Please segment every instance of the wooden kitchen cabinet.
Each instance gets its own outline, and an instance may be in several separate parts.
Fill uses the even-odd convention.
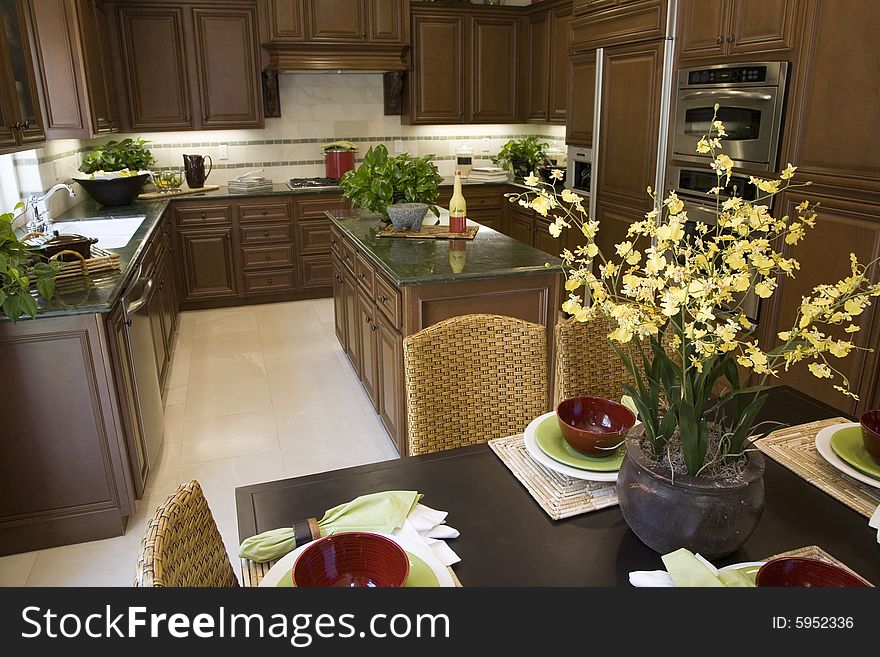
[[[517,121],[517,57],[519,22],[517,16],[474,16],[470,22],[471,56],[470,66],[472,74],[468,123],[511,123]]]
[[[547,122],[565,124],[567,119],[569,84],[569,29],[572,16],[572,6],[570,2],[565,2],[562,6],[549,9],[549,78]]]
[[[592,2],[589,11],[579,11],[575,4],[575,15],[570,24],[568,45],[570,53],[575,54],[596,48],[628,44],[655,39],[660,39],[665,36],[667,4],[666,0],[614,0],[607,2],[597,0]]]
[[[22,0],[0,0],[0,29],[5,37],[0,42],[0,120],[0,153],[14,151],[30,147],[45,140],[39,93],[35,50],[32,42],[33,28],[27,4]]]
[[[159,131],[163,130],[261,128],[264,124],[257,39],[256,6],[241,4],[194,5],[169,3],[155,6],[117,3],[115,23],[120,34],[120,54],[125,102],[130,130]]]
[[[580,15],[612,7],[618,4],[618,0],[573,0],[573,10],[576,15]]]
[[[572,13],[571,2],[565,2],[534,12],[528,16],[525,22],[527,34],[523,36],[527,41],[521,66],[521,82],[526,104],[523,118],[527,121],[547,123],[565,123],[568,104],[569,51],[568,46],[568,31]]]
[[[181,269],[182,291],[182,302],[219,299],[238,295],[238,288],[234,255],[232,227],[219,226],[208,228],[198,228],[178,227],[179,248]]]
[[[566,113],[566,141],[568,145],[592,148],[595,110],[596,60],[596,51],[591,51],[571,56],[569,64],[568,82],[569,86],[567,106],[573,110]]]
[[[308,39],[312,42],[352,42],[357,43],[366,41],[366,5],[365,0],[309,0],[308,5]]]
[[[359,314],[358,288],[353,275],[344,267],[342,268],[345,327],[346,342],[344,346],[346,354],[357,375],[360,377],[362,372],[361,346]]]
[[[405,45],[409,43],[409,2],[405,0],[367,0],[367,14],[368,28],[367,39],[369,43],[374,44],[383,43]]]
[[[701,59],[707,57],[721,58],[722,63],[726,58],[749,54],[790,52],[794,46],[797,0],[682,0],[679,9],[679,60]]]
[[[389,45],[408,45],[409,23],[409,2],[405,0],[260,0],[260,12],[264,15],[268,44],[299,44],[303,43]]]
[[[534,245],[534,219],[535,215],[532,210],[515,205],[511,205],[508,209],[509,215],[508,227],[509,229],[508,236],[530,246]]]
[[[109,69],[103,44],[103,13],[99,13],[95,0],[42,0],[29,4],[33,23],[42,99],[45,116],[45,135],[49,139],[66,138],[88,139],[118,130],[113,104],[110,99]]]
[[[403,352],[403,338],[381,313],[376,313],[375,320],[377,339],[377,349],[379,397],[379,417],[401,454],[406,454],[406,431]]]
[[[409,95],[404,100],[410,102],[402,117],[408,124],[423,124],[460,123],[464,121],[466,104],[465,59],[465,18],[457,13],[444,12],[440,13],[420,9],[413,12],[412,24],[413,46],[413,69],[408,78]]]
[[[362,289],[357,293],[358,303],[358,319],[357,324],[360,343],[360,377],[361,383],[373,407],[378,411],[380,407],[379,384],[380,380],[378,355],[379,351],[379,344],[378,335],[379,327],[374,299]]]

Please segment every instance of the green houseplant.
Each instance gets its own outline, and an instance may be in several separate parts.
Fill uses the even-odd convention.
[[[525,137],[508,141],[492,159],[494,163],[506,169],[515,179],[522,180],[531,174],[546,161],[545,152],[548,147],[547,143],[541,142],[535,137]]]
[[[362,164],[356,169],[345,174],[340,181],[344,196],[349,199],[357,206],[382,216],[385,221],[389,221],[388,207],[398,203],[423,204],[434,212],[438,212],[434,204],[439,192],[439,184],[443,181],[430,155],[410,159],[407,153],[392,157],[385,146],[380,144],[369,149],[365,155]]]
[[[12,213],[2,213],[0,217],[0,309],[3,315],[15,322],[23,315],[35,317],[38,309],[37,302],[30,292],[31,282],[35,281],[38,292],[46,299],[51,299],[55,291],[55,277],[64,265],[59,260],[40,261],[30,247],[19,239],[14,229]],[[21,203],[15,209],[22,208]]]
[[[111,141],[101,146],[96,147],[85,155],[79,170],[86,175],[74,178],[94,199],[103,205],[113,206],[130,204],[142,190],[150,175],[148,170],[154,160],[145,140],[127,138],[120,141]]]
[[[816,206],[805,199],[792,215],[774,218],[768,211],[770,198],[808,183],[792,183],[796,168],[789,164],[777,180],[749,179],[758,192],[752,202],[736,196],[722,201],[721,192],[730,180],[734,161],[722,152],[723,123],[714,119],[710,131],[698,142],[697,151],[710,156],[717,181],[713,190],[717,226],[697,222],[695,234],[686,234],[687,210],[673,191],[664,200],[652,193],[656,208],[630,226],[626,239],[615,246],[615,253],[602,253],[595,240],[601,224],[587,215],[581,197],[567,189],[560,194],[534,176],[525,179],[531,191],[512,199],[554,219],[549,231],[557,237],[567,228],[578,230],[585,240],[576,250],[563,252],[569,296],[562,309],[584,322],[599,316],[610,318],[613,330],[607,337],[636,383],[622,386],[636,407],[645,432],[626,441],[626,456],[618,478],[619,502],[626,521],[641,540],[661,553],[684,547],[713,559],[734,552],[754,530],[763,509],[763,457],[750,445],[755,436],[764,436],[773,428],[757,422],[768,379],[798,363],[806,363],[812,376],[831,380],[838,392],[854,396],[834,361],[860,349],[850,338],[859,331],[857,318],[880,292],[880,284],[871,282],[869,272],[877,261],[862,266],[852,254],[850,272],[838,283],[817,286],[800,304],[792,329],[780,332],[772,344],[760,344],[740,306],[743,292],[753,290],[760,298],[771,298],[782,279],[795,276],[801,265],[779,245],[797,245],[817,220]],[[741,379],[742,369],[757,381],[752,386]],[[728,391],[713,396],[722,382]]]

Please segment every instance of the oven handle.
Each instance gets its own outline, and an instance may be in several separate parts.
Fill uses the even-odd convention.
[[[719,91],[707,91],[696,91],[685,94],[680,97],[681,100],[686,100],[695,99],[707,96],[711,96],[717,98],[741,98],[769,101],[773,99],[770,94],[755,92],[733,90]]]

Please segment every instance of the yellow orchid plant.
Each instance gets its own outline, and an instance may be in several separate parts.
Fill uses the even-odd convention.
[[[611,319],[614,328],[608,337],[636,383],[623,386],[635,403],[644,426],[646,444],[657,461],[669,466],[682,463],[688,475],[708,474],[741,459],[763,401],[766,379],[805,360],[813,376],[831,379],[837,391],[855,397],[846,378],[833,364],[858,348],[851,339],[835,339],[827,333],[829,326],[842,327],[848,336],[860,330],[856,319],[880,292],[880,284],[870,281],[867,270],[877,261],[863,267],[852,254],[850,275],[835,284],[819,285],[802,301],[793,328],[779,333],[780,345],[765,351],[753,335],[753,327],[741,308],[743,293],[752,290],[762,299],[773,296],[780,276],[794,277],[801,264],[780,252],[782,242],[795,246],[816,223],[816,206],[806,201],[797,206],[797,216],[772,217],[767,202],[781,192],[810,183],[794,183],[795,167],[789,164],[777,179],[749,178],[759,193],[753,202],[736,195],[723,201],[721,194],[730,181],[734,162],[721,151],[725,130],[716,113],[708,133],[698,142],[697,151],[711,156],[717,184],[709,193],[714,198],[717,225],[693,222],[694,230],[686,230],[687,214],[683,201],[673,191],[663,200],[649,188],[655,208],[628,228],[627,240],[616,245],[614,254],[602,254],[595,240],[601,225],[587,214],[583,198],[568,189],[559,193],[533,175],[524,180],[529,190],[509,199],[555,220],[549,231],[558,238],[566,228],[580,231],[585,239],[574,251],[562,251],[569,297],[561,308],[583,322],[602,315]],[[760,385],[744,386],[737,365],[760,375]],[[719,397],[711,398],[714,387],[723,376],[730,390]]]

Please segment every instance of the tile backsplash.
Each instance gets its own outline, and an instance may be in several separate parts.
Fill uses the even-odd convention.
[[[490,159],[509,139],[526,135],[540,136],[552,148],[564,148],[565,126],[540,124],[420,126],[402,125],[399,116],[384,116],[382,74],[332,73],[285,73],[279,79],[282,117],[266,119],[265,129],[113,135],[113,139],[139,135],[150,142],[156,161],[155,168],[181,168],[183,153],[197,153],[211,156],[215,166],[208,183],[221,184],[250,171],[262,169],[262,174],[279,183],[293,177],[322,176],[324,171],[321,143],[345,138],[359,145],[359,159],[371,145],[382,143],[394,154],[396,145],[413,156],[433,155],[442,175],[453,174],[455,149],[464,144],[473,148],[476,165],[490,163]],[[52,140],[42,148],[13,155],[12,160],[21,196],[47,189],[57,182],[69,180],[76,170],[83,153],[93,145],[109,141],[103,138],[94,141]],[[54,197],[51,210],[57,212],[85,197],[84,191],[74,200],[60,194]],[[5,203],[15,195],[13,191],[0,187]],[[221,160],[223,150],[228,157]]]

